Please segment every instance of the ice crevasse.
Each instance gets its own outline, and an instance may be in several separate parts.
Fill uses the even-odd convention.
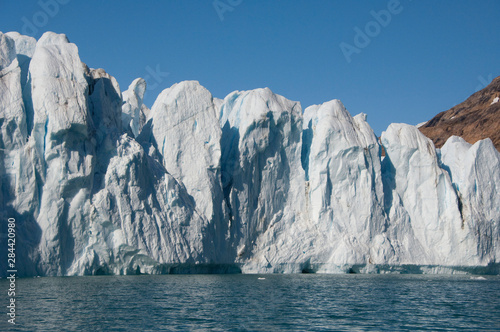
[[[213,272],[276,273],[324,272],[499,273],[500,241],[500,155],[488,138],[472,145],[457,137],[451,137],[440,150],[413,125],[391,124],[379,139],[368,124],[366,114],[352,116],[338,99],[303,109],[300,104],[265,89],[233,92],[220,100],[195,81],[180,82],[161,92],[151,109],[142,104],[147,83],[138,77],[123,93],[116,80],[102,69],[89,69],[79,58],[78,49],[65,35],[47,32],[38,40],[12,32],[0,34],[0,203],[2,244],[7,237],[7,218],[16,219],[16,254],[19,276]],[[0,274],[7,272],[6,260],[0,260]],[[6,256],[7,245],[1,246],[0,255]]]

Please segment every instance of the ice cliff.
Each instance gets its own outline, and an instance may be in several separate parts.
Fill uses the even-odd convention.
[[[311,272],[462,272],[499,273],[500,243],[500,155],[488,138],[471,145],[458,137],[451,137],[440,150],[414,126],[393,123],[378,140],[363,114],[352,117],[340,101],[334,100],[302,110],[301,105],[265,89],[231,92],[224,100],[218,99],[196,81],[181,82],[161,92],[151,110],[142,103],[147,83],[139,77],[122,93],[116,79],[101,69],[89,69],[80,59],[77,47],[63,35],[47,32],[38,40],[12,32],[0,35],[0,170],[1,256],[6,257],[7,218],[16,218],[16,253],[19,276],[203,272],[284,273]],[[7,272],[6,260],[0,260],[0,276]]]

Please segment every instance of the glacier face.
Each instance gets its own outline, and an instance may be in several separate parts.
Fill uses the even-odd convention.
[[[401,262],[434,265],[459,265],[473,243],[463,243],[468,232],[464,230],[463,225],[464,221],[460,213],[457,194],[452,185],[449,173],[440,167],[437,154],[431,141],[420,132],[416,127],[403,124],[391,124],[381,137],[386,153],[383,165],[386,184],[386,208],[390,209],[389,216],[390,220],[398,220],[400,224],[393,223],[392,231],[396,250],[400,251]],[[403,234],[402,229],[408,230]]]
[[[181,82],[161,92],[150,111],[143,103],[147,83],[139,77],[122,93],[116,79],[101,69],[90,69],[79,59],[78,48],[63,35],[47,32],[38,40],[14,32],[0,33],[0,171],[1,239],[6,239],[6,218],[16,218],[16,251],[19,275],[72,275],[239,271],[244,273],[351,272],[456,272],[477,271],[497,273],[500,250],[500,155],[488,138],[473,145],[452,136],[440,151],[414,126],[392,123],[378,141],[364,114],[352,117],[338,99],[302,110],[301,105],[265,89],[234,92],[219,100],[196,81]],[[7,271],[5,260],[0,260],[0,273]],[[7,246],[1,246],[0,255],[6,254]]]
[[[305,207],[304,186],[304,172],[301,167],[301,140],[302,124],[300,104],[286,99],[273,93],[268,88],[242,92],[233,92],[226,97],[220,108],[222,132],[222,179],[225,201],[229,209],[229,243],[236,256],[236,261],[248,265],[244,271],[257,271],[261,268],[272,269],[274,264],[280,262],[281,258],[276,245],[281,235],[287,232],[287,228],[300,220]]]

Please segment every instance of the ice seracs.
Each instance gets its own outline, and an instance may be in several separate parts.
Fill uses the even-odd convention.
[[[237,91],[228,95],[221,106],[220,114],[222,130],[222,179],[225,201],[229,208],[230,227],[228,240],[236,255],[236,261],[244,263],[247,271],[257,272],[260,268],[270,267],[281,260],[280,254],[274,249],[278,235],[302,217],[304,206],[304,172],[301,166],[301,155],[302,111],[299,103],[288,100],[266,88],[241,92]]]
[[[471,145],[458,137],[451,137],[440,151],[414,126],[392,123],[378,140],[363,113],[353,117],[338,99],[302,109],[300,103],[286,99],[267,88],[232,92],[223,99],[214,98],[198,81],[182,81],[161,92],[150,111],[144,104],[145,81],[138,77],[123,94],[116,79],[103,69],[89,69],[80,59],[77,47],[64,35],[47,32],[38,40],[15,33],[0,34],[0,216],[17,220],[16,240],[23,245],[15,248],[19,275],[73,275],[240,271],[244,273],[355,272],[465,272],[500,273],[500,155],[488,138]],[[6,260],[0,260],[0,274],[7,272]],[[1,247],[0,255],[6,256],[6,247]]]
[[[15,49],[20,69],[21,67],[21,85],[23,89],[26,84],[27,80],[27,76],[30,62],[35,50],[36,44],[36,39],[32,37],[22,35],[17,32],[9,32],[4,35],[9,37],[14,41],[15,45]]]
[[[16,47],[16,35],[11,33],[4,34],[0,33],[0,182],[0,215],[2,219],[13,218],[19,219],[16,237],[17,241],[22,241],[25,245],[16,247],[16,259],[23,263],[23,273],[30,274],[35,274],[34,266],[36,258],[30,253],[38,246],[37,237],[41,234],[35,219],[39,206],[39,198],[35,176],[35,170],[32,161],[32,141],[28,142],[29,136],[27,112],[23,98],[23,71],[19,65],[24,47]],[[0,249],[0,254],[7,256],[7,245]],[[7,270],[6,261],[0,263],[0,268]],[[6,232],[1,237],[6,238]]]
[[[41,192],[39,213],[37,221],[42,231],[39,247],[41,261],[52,264],[41,264],[40,269],[41,274],[63,275],[71,265],[76,252],[80,252],[86,241],[86,227],[89,216],[93,170],[95,163],[95,142],[90,135],[92,128],[92,121],[88,111],[89,97],[89,88],[86,74],[86,66],[81,62],[76,45],[70,43],[64,34],[45,33],[38,42],[30,64],[29,73],[31,84],[31,95],[34,114],[34,125],[31,133],[34,140],[35,162],[39,187]]]
[[[149,111],[149,109],[143,104],[143,100],[146,89],[146,84],[145,80],[141,78],[137,78],[132,82],[127,90],[123,92],[122,119],[125,130],[129,125],[134,137],[137,137],[146,121]]]
[[[211,219],[220,207],[215,207],[213,202],[222,197],[222,190],[220,182],[220,142],[221,132],[211,94],[197,82],[187,81],[176,84],[159,95],[152,108],[147,123],[151,132],[150,140],[162,157],[164,166],[169,173],[184,183],[188,191],[193,197],[198,209],[207,219]]]
[[[381,140],[386,152],[386,156],[383,162],[383,173],[385,184],[385,203],[391,222],[391,238],[394,246],[402,263],[410,264],[449,265],[459,265],[465,263],[464,259],[468,247],[472,243],[466,243],[468,232],[463,226],[463,219],[460,213],[458,197],[448,173],[440,167],[439,160],[432,141],[423,135],[416,127],[403,124],[391,124],[387,130],[382,133]]]
[[[144,273],[158,273],[162,272],[159,263],[190,263],[201,262],[205,259],[203,237],[203,220],[194,210],[189,197],[184,188],[155,161],[149,157],[140,144],[127,135],[122,135],[118,141],[116,152],[109,161],[102,189],[93,196],[92,220],[88,245],[85,249],[86,253],[71,272],[78,275],[83,267],[95,272],[101,270],[105,273],[126,274],[139,272]],[[97,260],[102,261],[99,265]]]
[[[22,99],[21,70],[17,56],[16,50],[15,41],[6,34],[0,33],[0,102],[2,106],[0,110],[0,115],[2,119],[1,126],[1,133],[2,149],[11,150],[23,146],[26,140],[27,135],[26,120],[26,116]]]
[[[348,264],[362,264],[371,263],[375,264],[386,261],[392,254],[385,232],[387,224],[383,208],[383,191],[380,160],[380,147],[373,131],[366,122],[366,115],[362,114],[352,117],[340,101],[335,100],[307,108],[303,117],[308,121],[304,123],[303,162],[307,171],[306,193],[308,218],[320,229],[317,247],[329,248],[329,257],[325,257],[323,262],[333,266],[342,266]],[[325,265],[326,269],[331,268]]]
[[[139,139],[145,143],[149,143],[156,151],[158,159],[168,173],[178,180],[185,186],[193,205],[204,221],[205,235],[213,247],[210,251],[215,254],[216,247],[223,245],[224,234],[227,227],[227,220],[221,182],[221,130],[215,107],[211,93],[196,81],[186,81],[174,85],[160,93],[151,110],[146,123]],[[215,236],[216,231],[221,233],[220,237]],[[222,247],[218,252],[225,252]]]
[[[500,231],[499,227],[500,213],[500,196],[498,192],[500,185],[500,154],[495,148],[490,139],[481,140],[472,145],[459,137],[452,135],[441,149],[441,160],[443,167],[449,171],[454,185],[458,194],[460,211],[464,222],[463,227],[466,231],[469,244],[465,255],[472,264],[484,264],[494,261],[499,258]]]

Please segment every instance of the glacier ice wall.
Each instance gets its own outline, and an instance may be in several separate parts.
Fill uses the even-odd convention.
[[[500,181],[500,155],[490,139],[481,140],[472,145],[466,142],[460,137],[452,136],[441,149],[440,156],[442,167],[448,171],[458,196],[459,207],[463,222],[462,227],[466,232],[465,236],[469,244],[468,249],[464,254],[467,259],[479,264],[496,261],[500,253],[500,231],[499,227],[500,213],[500,196],[498,192],[498,185]]]
[[[260,267],[270,268],[281,259],[275,246],[280,234],[287,231],[286,227],[302,220],[305,206],[304,187],[304,172],[301,167],[301,153],[302,111],[299,103],[290,101],[266,88],[243,92],[233,92],[226,97],[220,108],[222,132],[222,180],[225,201],[229,209],[229,244],[235,255],[236,262],[247,263],[247,271],[259,271]]]
[[[471,146],[459,137],[451,137],[440,151],[412,125],[391,124],[378,140],[363,114],[352,117],[340,101],[334,100],[302,110],[300,104],[273,93],[269,88],[234,92],[221,100],[195,81],[180,82],[161,92],[150,111],[143,102],[147,82],[138,78],[122,93],[116,79],[101,69],[89,69],[79,58],[78,49],[65,35],[47,32],[38,40],[12,32],[0,35],[0,213],[2,218],[0,238],[5,242],[7,218],[16,218],[16,251],[19,275],[74,275],[241,271],[245,273],[348,272],[497,272],[500,252],[500,155],[488,138]],[[0,275],[6,272],[6,260],[0,260]],[[7,245],[1,245],[0,256],[6,254]]]
[[[308,159],[304,160],[308,169],[307,193],[309,218],[320,228],[323,239],[322,249],[327,247],[329,256],[326,260],[334,265],[343,264],[378,264],[389,261],[393,255],[386,233],[388,222],[384,213],[383,204],[384,195],[381,174],[380,147],[373,131],[366,122],[366,116],[362,114],[352,117],[338,99],[329,102],[307,108],[303,116],[309,120],[304,125],[304,133],[312,134],[310,145],[306,147]]]
[[[405,263],[437,265],[460,265],[472,243],[465,243],[467,232],[463,227],[463,221],[459,208],[457,193],[453,187],[449,173],[440,167],[438,156],[430,139],[424,136],[416,127],[403,124],[391,124],[381,137],[386,153],[383,165],[384,178],[386,182],[386,204],[391,222],[392,242],[399,254],[400,262]]]

